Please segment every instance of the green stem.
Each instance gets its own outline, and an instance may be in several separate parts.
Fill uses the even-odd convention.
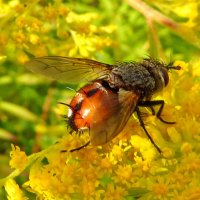
[[[150,20],[147,21],[149,29],[149,34],[150,50],[150,55],[154,58],[158,58],[164,60],[166,59],[165,56],[160,40],[157,32],[155,26],[154,22]]]
[[[164,15],[158,11],[154,9],[148,5],[144,2],[140,0],[126,0],[129,5],[144,15],[144,17],[148,20],[154,21],[169,28],[170,29],[185,40],[195,46],[199,48],[200,48],[200,41],[198,37],[195,33],[195,31],[189,28],[184,24],[178,23],[173,20],[170,18]]]
[[[128,4],[144,15],[148,20],[156,21],[158,23],[167,26],[172,29],[177,29],[179,26],[180,25],[171,19],[167,17],[158,11],[147,5],[147,4],[140,0],[127,0]]]

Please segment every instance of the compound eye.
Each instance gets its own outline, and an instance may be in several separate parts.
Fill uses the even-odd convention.
[[[168,70],[166,68],[162,68],[161,70],[162,78],[163,76],[165,86],[167,86],[167,85],[169,81]]]

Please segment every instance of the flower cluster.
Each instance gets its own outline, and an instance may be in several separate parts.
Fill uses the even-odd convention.
[[[26,62],[32,54],[37,57],[48,55],[73,56],[91,57],[92,53],[101,49],[112,45],[112,41],[108,35],[114,31],[115,27],[111,25],[105,26],[98,26],[94,24],[95,20],[99,17],[97,13],[92,13],[78,14],[74,12],[63,3],[57,3],[49,4],[48,2],[43,4],[38,4],[35,2],[29,2],[26,4],[22,4],[18,1],[14,0],[9,4],[5,4],[0,11],[1,22],[0,23],[1,33],[0,38],[1,52],[0,57],[5,55],[10,56],[3,59],[16,60],[21,63]],[[12,25],[8,26],[8,21],[12,21]],[[52,48],[53,45],[57,48]]]

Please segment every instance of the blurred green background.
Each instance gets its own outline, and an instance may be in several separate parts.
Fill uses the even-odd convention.
[[[67,102],[76,92],[67,89],[66,86],[76,89],[81,86],[69,85],[52,81],[38,75],[30,72],[25,68],[24,63],[35,56],[54,55],[80,57],[85,57],[112,64],[118,61],[124,61],[139,60],[148,55],[159,58],[165,61],[181,60],[188,62],[199,58],[199,49],[200,45],[199,41],[199,3],[195,1],[186,2],[181,0],[175,1],[168,1],[160,0],[153,3],[148,1],[131,1],[83,0],[71,1],[64,0],[55,1],[51,0],[43,1],[24,1],[15,0],[11,1],[0,1],[0,113],[0,178],[4,177],[10,173],[9,164],[9,152],[11,148],[11,143],[16,144],[28,154],[41,150],[56,142],[58,138],[66,133],[66,124],[64,120],[61,116],[60,109],[63,113],[67,113],[67,108],[60,108],[58,102]],[[4,197],[4,193],[0,194],[0,200]]]

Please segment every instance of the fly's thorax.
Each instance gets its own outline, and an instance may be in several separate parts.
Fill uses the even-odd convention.
[[[146,68],[140,64],[136,63],[121,63],[113,69],[111,74],[110,75],[110,83],[115,87],[117,87],[122,88],[126,90],[133,91],[137,92],[144,96],[149,95],[151,94],[155,87],[155,82],[154,78]]]
[[[142,96],[147,96],[151,95],[156,92],[161,90],[167,85],[168,81],[168,76],[167,69],[159,63],[155,63],[151,61],[147,62],[147,60],[143,60],[143,61],[139,63],[135,62],[131,63],[121,63],[112,69],[112,73],[110,74],[109,81],[112,87],[124,88],[126,90],[139,92]]]

